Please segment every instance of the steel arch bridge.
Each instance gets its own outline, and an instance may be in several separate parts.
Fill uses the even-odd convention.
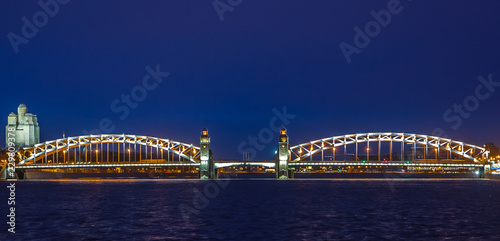
[[[171,168],[184,167],[191,171],[197,170],[201,179],[207,179],[217,178],[216,169],[237,165],[274,167],[277,179],[292,177],[296,166],[322,166],[326,165],[347,166],[355,165],[380,167],[395,166],[402,168],[419,166],[434,167],[473,168],[480,168],[482,173],[487,167],[487,162],[489,151],[482,147],[450,139],[427,135],[404,133],[385,132],[363,133],[335,136],[307,142],[299,145],[290,146],[286,129],[280,130],[279,146],[273,163],[268,161],[257,162],[251,161],[221,162],[215,163],[210,146],[210,138],[207,130],[203,129],[200,139],[200,147],[172,140],[148,136],[121,134],[108,134],[68,137],[37,144],[31,147],[21,149],[17,154],[20,160],[16,168],[20,169],[22,175],[27,178],[22,172],[31,169],[44,169],[56,172],[60,169],[69,169],[70,172],[78,169],[92,171],[98,169],[108,171],[123,171],[122,167],[135,171],[165,171],[174,170]],[[389,160],[381,163],[382,143],[386,146],[389,142]],[[344,157],[343,161],[337,160],[335,156],[343,146],[343,151],[340,155]],[[328,161],[324,161],[325,153],[331,153],[333,158]],[[416,160],[416,151],[425,152]],[[360,152],[366,159],[362,162],[358,159]],[[321,155],[321,161],[312,158]],[[355,145],[355,154],[351,153]],[[410,164],[409,159],[416,162]],[[378,157],[370,154],[377,153]],[[350,159],[355,155],[356,159]],[[445,154],[443,159],[441,154]]]
[[[471,161],[479,163],[487,159],[489,153],[485,148],[455,140],[427,135],[404,133],[383,132],[365,133],[343,135],[330,137],[312,141],[290,147],[290,162],[299,162],[308,159],[312,160],[313,155],[321,153],[323,159],[324,152],[330,149],[334,160],[337,147],[343,147],[343,151],[344,159],[347,152],[347,145],[356,145],[356,160],[359,152],[358,144],[362,143],[366,143],[367,147],[366,152],[367,157],[369,158],[370,143],[378,143],[378,161],[380,161],[381,151],[381,142],[390,142],[390,157],[392,160],[393,146],[393,142],[401,143],[401,155],[404,156],[405,151],[404,144],[411,144],[416,151],[416,146],[425,146],[425,157],[427,158],[429,154],[427,149],[431,148],[435,150],[434,157],[439,157],[441,151],[445,151],[450,158],[455,155]],[[415,150],[411,153],[414,161],[415,158]]]
[[[148,136],[121,134],[102,134],[100,135],[89,135],[63,138],[42,143],[36,144],[32,147],[26,148],[22,151],[21,156],[20,166],[34,164],[43,159],[48,160],[48,157],[56,154],[57,160],[62,151],[64,159],[66,155],[69,157],[71,151],[75,153],[83,148],[87,157],[87,147],[90,147],[90,156],[92,153],[92,145],[96,146],[96,156],[99,155],[104,159],[104,151],[98,154],[99,150],[107,150],[108,157],[107,161],[109,161],[109,144],[117,146],[117,151],[115,148],[113,152],[118,152],[118,159],[120,156],[120,144],[123,148],[121,150],[126,161],[126,155],[129,155],[130,160],[131,145],[134,145],[133,153],[136,153],[136,148],[138,144],[142,152],[142,146],[146,147],[146,159],[148,155],[148,148],[151,149],[150,154],[152,160],[154,147],[156,150],[156,157],[159,158],[159,152],[163,155],[164,151],[169,159],[171,153],[178,156],[179,160],[183,158],[195,164],[200,164],[200,147],[172,140]],[[128,144],[128,149],[125,148]]]

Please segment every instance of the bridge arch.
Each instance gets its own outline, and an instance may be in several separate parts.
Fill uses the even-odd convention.
[[[415,151],[416,146],[425,146],[425,156],[427,157],[427,151],[429,147],[436,150],[435,156],[439,156],[439,151],[445,151],[450,154],[450,159],[453,154],[475,162],[480,162],[487,159],[489,153],[485,148],[455,140],[435,136],[407,133],[379,132],[374,133],[360,133],[329,137],[304,143],[290,147],[290,162],[297,162],[308,159],[312,160],[312,156],[316,154],[323,153],[327,150],[332,150],[333,156],[335,157],[336,148],[340,147],[344,147],[344,158],[347,145],[356,145],[356,156],[358,155],[358,143],[367,143],[369,152],[370,142],[379,142],[378,149],[379,156],[378,160],[380,160],[380,143],[385,142],[390,142],[391,156],[392,158],[392,142],[401,143],[401,153],[404,157],[404,144],[412,144]]]
[[[171,153],[195,163],[200,163],[200,147],[172,140],[149,136],[122,134],[102,134],[100,135],[88,135],[62,138],[37,144],[31,147],[24,148],[21,154],[22,159],[18,165],[23,165],[34,164],[38,161],[51,155],[55,154],[59,157],[58,153],[63,152],[65,156],[67,151],[69,156],[69,154],[72,149],[76,152],[76,148],[80,149],[84,147],[95,145],[100,145],[102,151],[104,143],[108,145],[107,151],[109,152],[109,144],[117,144],[119,149],[120,144],[124,144],[122,151],[131,152],[130,145],[146,146],[146,154],[147,152],[147,147],[156,148],[158,158],[158,151],[163,152],[167,151],[167,157]],[[124,149],[128,143],[130,149]]]

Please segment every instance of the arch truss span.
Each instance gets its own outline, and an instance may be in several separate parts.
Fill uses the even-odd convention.
[[[313,155],[317,154],[321,154],[323,161],[326,153],[335,160],[335,155],[344,156],[348,155],[347,146],[351,145],[355,145],[355,151],[356,159],[358,159],[358,152],[364,155],[373,161],[380,161],[381,151],[381,143],[390,142],[389,155],[392,160],[393,153],[397,153],[407,160],[414,160],[419,157],[415,156],[418,150],[423,153],[423,159],[429,159],[431,156],[436,159],[448,159],[459,158],[476,162],[481,162],[487,159],[488,151],[482,147],[450,139],[434,136],[406,133],[378,132],[380,133],[365,133],[336,136],[316,140],[290,147],[290,162],[296,162],[308,160],[313,160]],[[358,144],[365,143],[366,150],[358,150]],[[398,148],[393,148],[393,143],[400,143]],[[378,154],[378,157],[369,157]],[[372,148],[376,146],[379,148]]]
[[[180,160],[196,163],[200,163],[200,147],[168,139],[146,136],[122,134],[102,134],[100,135],[89,135],[73,137],[69,137],[40,143],[28,148],[24,148],[21,154],[22,159],[18,165],[36,164],[41,160],[57,163],[68,160],[79,161],[84,156],[87,164],[88,157],[96,159],[97,161],[108,162],[112,159],[116,162],[116,155],[118,162],[130,162],[145,159],[144,161],[153,160],[156,156],[155,160],[165,159],[171,161]]]

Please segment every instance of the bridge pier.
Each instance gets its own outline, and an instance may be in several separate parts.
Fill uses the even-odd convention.
[[[289,140],[285,128],[282,128],[280,132],[278,153],[275,166],[276,176],[277,179],[288,179],[293,178],[293,167],[291,170],[288,165],[290,159]]]
[[[8,179],[7,174],[7,168],[8,166],[7,165],[3,167],[0,173],[0,178],[1,180],[5,180]]]
[[[199,175],[200,179],[217,179],[214,161],[213,154],[210,148],[210,137],[209,137],[207,129],[206,128],[202,130],[202,134],[200,140],[200,160]]]
[[[483,167],[479,167],[478,173],[479,171],[478,176],[480,178],[484,178],[485,176],[485,170],[484,165]]]
[[[4,180],[11,179],[19,179],[23,180],[24,179],[28,179],[26,174],[26,170],[16,169],[14,174],[16,175],[13,177],[9,177],[8,174],[9,174],[7,170],[8,168],[8,166],[5,166],[1,171],[0,179]]]
[[[17,179],[26,180],[28,179],[26,170],[22,170],[16,169],[16,174],[17,178],[16,176]]]
[[[485,165],[481,167],[480,166],[478,172],[478,177],[481,178],[485,178],[486,174],[490,174],[491,172],[491,165],[487,164]]]

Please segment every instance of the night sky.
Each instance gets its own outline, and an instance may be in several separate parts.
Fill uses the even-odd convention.
[[[500,77],[500,1],[447,1],[401,0],[398,7],[396,1],[348,1],[268,0],[220,1],[229,11],[224,12],[222,22],[211,0],[155,1],[73,1],[59,7],[58,11],[30,38],[23,38],[23,16],[33,23],[33,15],[44,9],[34,1],[3,1],[0,13],[1,52],[0,69],[2,88],[0,112],[2,125],[6,126],[8,113],[17,111],[19,103],[27,104],[28,112],[37,114],[41,130],[41,142],[67,136],[77,136],[98,128],[102,118],[108,118],[114,127],[111,133],[147,135],[172,139],[198,145],[201,130],[207,127],[212,139],[212,148],[216,159],[242,158],[237,147],[250,136],[256,136],[264,128],[268,128],[276,108],[280,113],[286,105],[288,114],[296,116],[286,124],[292,145],[335,135],[383,131],[436,134],[436,127],[444,131],[440,135],[478,145],[488,142],[500,143],[499,129]],[[365,33],[365,26],[376,19],[369,12],[388,11],[388,4],[393,7],[390,21],[371,37],[367,44],[351,55],[349,64],[340,47],[342,42],[355,47],[355,26]],[[153,77],[147,80],[149,84],[157,84],[156,88],[146,91],[147,96],[131,108],[121,100],[121,96],[136,93],[148,74],[147,65],[168,73],[159,84]],[[273,140],[257,153],[256,159],[271,159],[277,147],[278,134],[273,133]],[[478,86],[483,84],[477,78],[482,75],[487,83],[489,74],[495,84],[480,89],[481,100],[475,97]],[[17,54],[9,38],[9,32],[29,42],[18,44]],[[471,110],[461,114],[453,112],[454,104],[464,105],[464,100]],[[284,125],[279,118],[275,125]],[[5,139],[1,138],[1,146],[5,146]]]

